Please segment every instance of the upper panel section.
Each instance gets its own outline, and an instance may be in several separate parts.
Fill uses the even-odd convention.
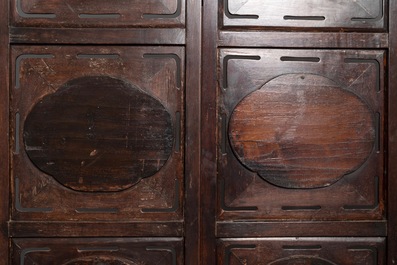
[[[185,4],[184,0],[130,0],[108,1],[87,0],[85,1],[72,0],[68,1],[56,0],[11,0],[11,17],[13,26],[26,27],[67,27],[71,28],[92,27],[165,27],[176,27],[180,28],[185,26]]]
[[[380,30],[385,29],[386,25],[385,16],[385,10],[386,0],[285,0],[224,0],[222,8],[223,18],[223,26],[227,27],[231,26],[252,27],[291,28],[318,28],[335,30],[346,29],[355,30],[359,29],[376,30]]]

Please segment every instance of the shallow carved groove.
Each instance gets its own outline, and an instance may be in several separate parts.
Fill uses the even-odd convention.
[[[35,105],[25,120],[23,133],[26,152],[33,163],[44,172],[52,176],[63,185],[69,188],[80,191],[118,191],[126,189],[136,184],[139,180],[153,175],[161,169],[171,154],[173,142],[173,129],[170,115],[163,105],[156,99],[137,88],[121,80],[104,76],[92,76],[74,79],[63,85],[58,91],[43,98]]]
[[[106,256],[102,255],[98,256],[97,255],[93,256],[90,256],[76,259],[68,262],[63,265],[93,265],[91,264],[100,265],[129,265],[138,264],[133,261],[118,257]]]
[[[364,101],[354,94],[341,88],[331,80],[321,76],[306,74],[287,74],[271,80],[260,89],[245,97],[234,110],[229,125],[229,136],[233,150],[240,162],[272,184],[286,188],[315,188],[329,186],[345,175],[355,171],[364,163],[374,148],[375,136],[375,120],[374,115]]]
[[[326,265],[336,265],[336,264],[328,260],[312,256],[293,256],[289,257],[283,258],[273,262],[271,262],[267,265],[288,265],[307,264]]]
[[[175,12],[171,13],[163,14],[154,14],[146,13],[148,14],[143,14],[143,18],[152,19],[160,19],[175,18],[179,17],[181,15],[182,7],[182,0],[177,0],[177,6]]]
[[[25,264],[25,260],[26,256],[30,253],[45,252],[50,252],[51,250],[51,249],[46,247],[44,248],[30,248],[24,249],[21,251],[20,258],[20,265],[24,265]]]
[[[226,55],[223,59],[223,87],[224,89],[228,88],[228,64],[230,60],[255,60],[257,61],[261,59],[261,57],[259,56],[252,56],[234,55]]]

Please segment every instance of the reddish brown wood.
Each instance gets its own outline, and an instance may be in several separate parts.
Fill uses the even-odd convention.
[[[380,220],[385,218],[384,211],[383,147],[384,115],[384,84],[382,63],[385,55],[383,51],[364,51],[252,49],[221,49],[219,61],[221,67],[220,72],[218,138],[218,183],[219,205],[218,216],[219,220],[283,220],[287,219],[302,220]],[[321,180],[318,175],[334,166],[342,171],[349,169],[334,179],[329,175]],[[299,172],[291,169],[295,160],[303,159],[295,165],[305,165],[305,169]],[[362,131],[363,142],[350,141],[351,137],[355,138]],[[337,161],[337,157],[345,151],[353,154]],[[269,166],[277,173],[266,172]],[[310,161],[311,154],[315,154],[316,159]],[[286,172],[291,172],[294,176],[282,175]],[[320,148],[316,143],[325,143]],[[329,97],[330,90],[335,98]],[[305,81],[309,75],[309,83]],[[357,128],[351,132],[349,128]],[[313,188],[318,187],[329,186],[325,188]],[[304,149],[302,143],[306,144]]]
[[[375,139],[375,116],[365,102],[354,94],[341,88],[331,80],[320,76],[308,74],[287,74],[275,78],[240,101],[233,111],[229,125],[229,135],[231,146],[241,163],[267,181],[277,186],[288,188],[314,188],[325,187],[333,184],[344,176],[357,170],[366,160],[374,147]]]
[[[395,65],[395,26],[396,3],[388,0],[287,1],[229,0],[222,1],[166,0],[124,0],[118,1],[0,0],[0,61],[11,59],[0,68],[2,106],[0,113],[1,134],[0,213],[1,224],[0,245],[0,264],[20,264],[23,255],[25,264],[89,264],[96,263],[119,264],[145,263],[170,264],[295,264],[299,263],[334,264],[392,264],[396,262],[397,236],[395,180],[395,101],[394,85],[397,81]],[[169,159],[159,171],[128,188],[130,179],[120,174],[121,179],[99,182],[82,192],[73,191],[36,167],[25,153],[23,133],[28,116],[38,103],[73,79],[90,76],[104,76],[128,83],[155,99],[166,110],[163,116],[174,140]],[[310,106],[306,119],[295,126],[302,131],[308,131],[304,144],[311,144],[315,132],[306,129],[312,119],[323,140],[315,142],[317,146],[334,151],[336,155],[354,153],[348,160],[330,161],[329,157],[311,147],[309,152],[320,159],[322,170],[309,169],[309,187],[289,177],[287,182],[272,184],[267,173],[257,169],[269,165],[269,159],[263,159],[247,147],[249,141],[237,138],[261,136],[266,131],[276,135],[274,125],[286,128],[300,117],[292,110]],[[278,105],[262,96],[271,80],[291,75],[332,79],[327,85],[315,86],[310,81],[302,87],[291,81],[276,87],[285,94],[278,101],[290,105],[281,112],[283,117],[290,116],[292,121],[268,123],[257,115],[280,112]],[[358,132],[357,116],[361,117],[363,134],[356,133],[372,150],[350,142],[342,148],[324,142],[327,137],[345,142],[352,138],[351,130]],[[312,101],[324,98],[313,94],[317,89],[325,96],[326,104],[301,103],[293,100],[294,91],[306,93]],[[339,177],[326,175],[321,181],[313,175],[335,168]],[[301,146],[296,137],[286,145]],[[300,156],[291,156],[302,164],[308,161]],[[298,148],[290,154],[309,155]],[[250,110],[250,120],[239,114]],[[263,127],[249,125],[254,118]],[[349,129],[337,131],[332,128],[342,125]],[[7,232],[6,223],[9,218],[9,208],[12,213]],[[384,259],[387,239],[388,260]],[[290,165],[283,155],[283,166]],[[74,188],[81,188],[74,178]],[[327,118],[333,122],[322,124]],[[8,51],[9,42],[13,52]]]

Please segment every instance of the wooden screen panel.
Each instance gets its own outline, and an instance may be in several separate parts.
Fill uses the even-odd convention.
[[[172,265],[183,264],[183,240],[179,238],[111,238],[113,239],[105,238],[99,239],[89,238],[81,239],[77,238],[73,239],[60,238],[58,239],[12,239],[12,264],[25,265],[30,265],[37,264],[44,265],[56,264],[69,265],[98,264],[121,265],[144,264],[167,264]]]
[[[183,106],[184,84],[184,49],[180,47],[61,47],[27,47],[19,46],[12,49],[13,85],[12,89],[11,111],[13,180],[13,220],[89,220],[96,219],[113,220],[160,221],[181,220],[183,199],[183,125],[184,115]]]
[[[303,50],[221,49],[220,54],[220,71],[218,139],[218,188],[219,204],[218,221],[255,219],[268,220],[286,219],[293,220],[331,220],[364,219],[380,220],[384,219],[383,166],[384,96],[384,51],[357,51]]]
[[[12,20],[13,26],[26,27],[70,27],[74,28],[89,27],[183,27],[185,22],[185,0],[124,0],[115,2],[90,0],[86,1],[67,1],[53,0],[49,1],[37,0],[11,0]]]
[[[326,0],[317,1],[307,0],[302,1],[276,0],[248,0],[244,1],[232,0],[224,0],[222,8],[223,12],[223,26],[227,27],[232,26],[254,27],[319,28],[338,29],[342,28],[349,29],[374,29],[381,30],[386,28],[385,12],[386,0],[340,0],[336,1]]]
[[[218,242],[218,264],[231,265],[243,264],[250,265],[256,264],[279,265],[306,264],[331,265],[335,264],[362,265],[370,265],[385,264],[385,238],[320,238],[271,238],[247,239],[243,240],[235,239],[220,239]]]

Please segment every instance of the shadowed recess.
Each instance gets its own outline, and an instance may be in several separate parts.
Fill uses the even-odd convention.
[[[120,257],[107,256],[103,255],[97,255],[93,256],[90,256],[78,258],[70,261],[66,263],[63,264],[66,265],[87,265],[96,264],[100,265],[104,264],[109,265],[130,265],[139,264],[134,261]]]
[[[311,21],[309,20],[316,21],[322,21],[326,19],[325,16],[297,16],[287,15],[282,18],[285,20],[306,20]]]
[[[328,260],[319,257],[311,256],[305,256],[301,255],[303,256],[293,256],[280,259],[273,262],[271,262],[267,265],[297,265],[302,264],[329,265],[336,265],[336,264]]]
[[[44,97],[36,104],[28,115],[24,123],[23,133],[25,149],[32,162],[42,171],[52,176],[63,185],[69,188],[80,191],[120,191],[128,188],[137,183],[140,179],[152,176],[163,167],[171,153],[174,139],[171,116],[164,106],[156,99],[137,88],[121,80],[105,76],[90,76],[75,79],[68,82],[54,93]]]
[[[248,95],[237,105],[232,114],[229,126],[229,137],[234,152],[241,163],[267,181],[277,186],[288,188],[317,188],[331,185],[347,174],[354,172],[366,161],[375,146],[376,128],[375,115],[361,98],[348,90],[343,89],[326,77],[309,74],[287,74],[276,78],[268,82],[261,88]]]

